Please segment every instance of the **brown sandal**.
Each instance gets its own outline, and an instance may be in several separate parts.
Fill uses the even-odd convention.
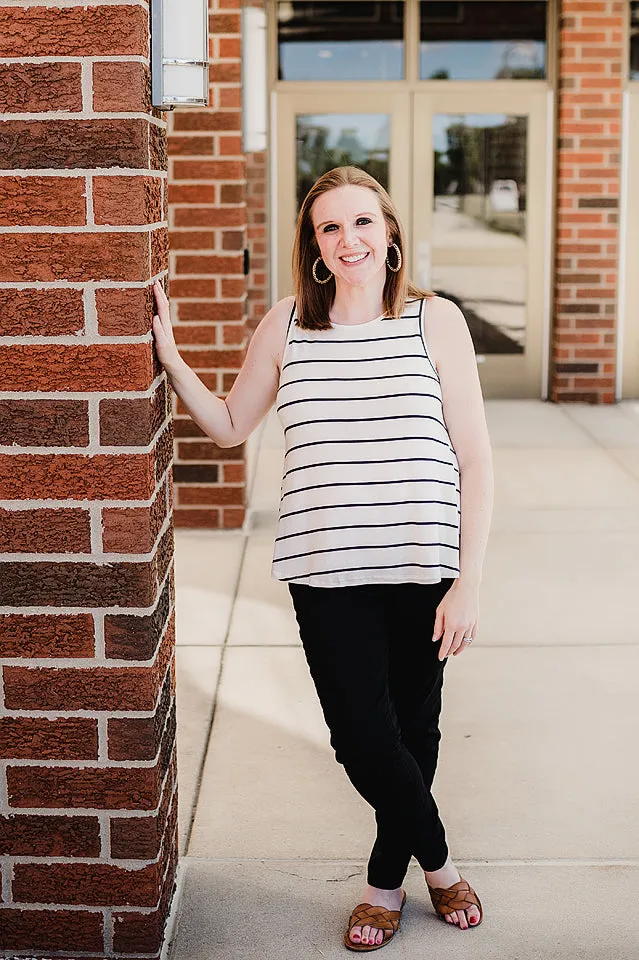
[[[468,923],[469,928],[474,928],[479,926],[483,918],[483,910],[479,898],[467,881],[462,879],[448,888],[434,888],[428,885],[431,900],[438,916],[443,920],[448,915],[456,911],[465,910],[474,905],[479,909],[479,919],[475,924]]]
[[[349,950],[362,952],[379,949],[388,943],[399,929],[401,915],[406,899],[406,893],[404,890],[400,910],[396,911],[386,910],[380,906],[373,906],[367,903],[362,903],[355,907],[349,919],[348,929],[344,936],[344,944]],[[351,941],[350,934],[353,927],[369,925],[383,931],[383,941],[378,944],[358,944]]]

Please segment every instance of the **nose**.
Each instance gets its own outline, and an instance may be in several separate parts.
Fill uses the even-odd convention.
[[[343,239],[344,245],[348,247],[356,245],[358,242],[358,238],[357,231],[355,227],[351,225],[346,225],[344,229]]]

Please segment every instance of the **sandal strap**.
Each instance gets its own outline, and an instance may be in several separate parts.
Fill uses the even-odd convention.
[[[467,881],[462,879],[448,888],[434,888],[429,886],[430,897],[436,912],[442,916],[450,914],[456,911],[465,910],[472,906],[477,906],[481,915],[482,909],[479,898]]]
[[[384,931],[385,937],[388,933],[393,934],[397,932],[401,916],[401,911],[396,911],[386,910],[379,906],[373,906],[367,903],[363,903],[356,906],[351,914],[349,921],[349,931],[356,926],[363,926],[368,925]]]

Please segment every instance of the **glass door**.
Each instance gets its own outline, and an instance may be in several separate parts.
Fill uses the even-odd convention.
[[[411,159],[408,99],[406,94],[383,91],[358,93],[313,92],[279,93],[277,100],[277,158],[274,173],[276,184],[276,209],[274,213],[274,240],[277,245],[277,299],[292,293],[291,256],[297,215],[303,198],[314,181],[323,173],[337,166],[353,164],[369,172],[389,190],[408,231],[410,226],[410,200],[409,177]]]
[[[547,327],[548,306],[547,195],[546,128],[547,94],[544,90],[497,91],[479,82],[470,90],[419,92],[414,95],[413,130],[413,275],[419,284],[453,300],[464,311],[474,342],[485,396],[514,397],[539,397],[542,387],[542,370]]]

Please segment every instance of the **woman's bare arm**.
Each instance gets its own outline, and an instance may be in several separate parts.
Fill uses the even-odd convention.
[[[469,331],[463,314],[453,302],[440,297],[425,301],[424,310],[424,329],[427,345],[441,381],[444,417],[460,467],[461,505],[460,579],[472,586],[479,586],[491,519],[494,483],[491,451],[475,354]]]
[[[153,329],[159,358],[166,370],[171,384],[192,418],[219,447],[230,447],[242,444],[263,418],[274,402],[278,387],[279,372],[293,300],[290,296],[277,303],[266,315],[253,334],[244,363],[226,400],[216,397],[181,357],[175,344],[169,313],[168,301],[161,287],[157,283],[154,288],[158,312],[153,321]]]

